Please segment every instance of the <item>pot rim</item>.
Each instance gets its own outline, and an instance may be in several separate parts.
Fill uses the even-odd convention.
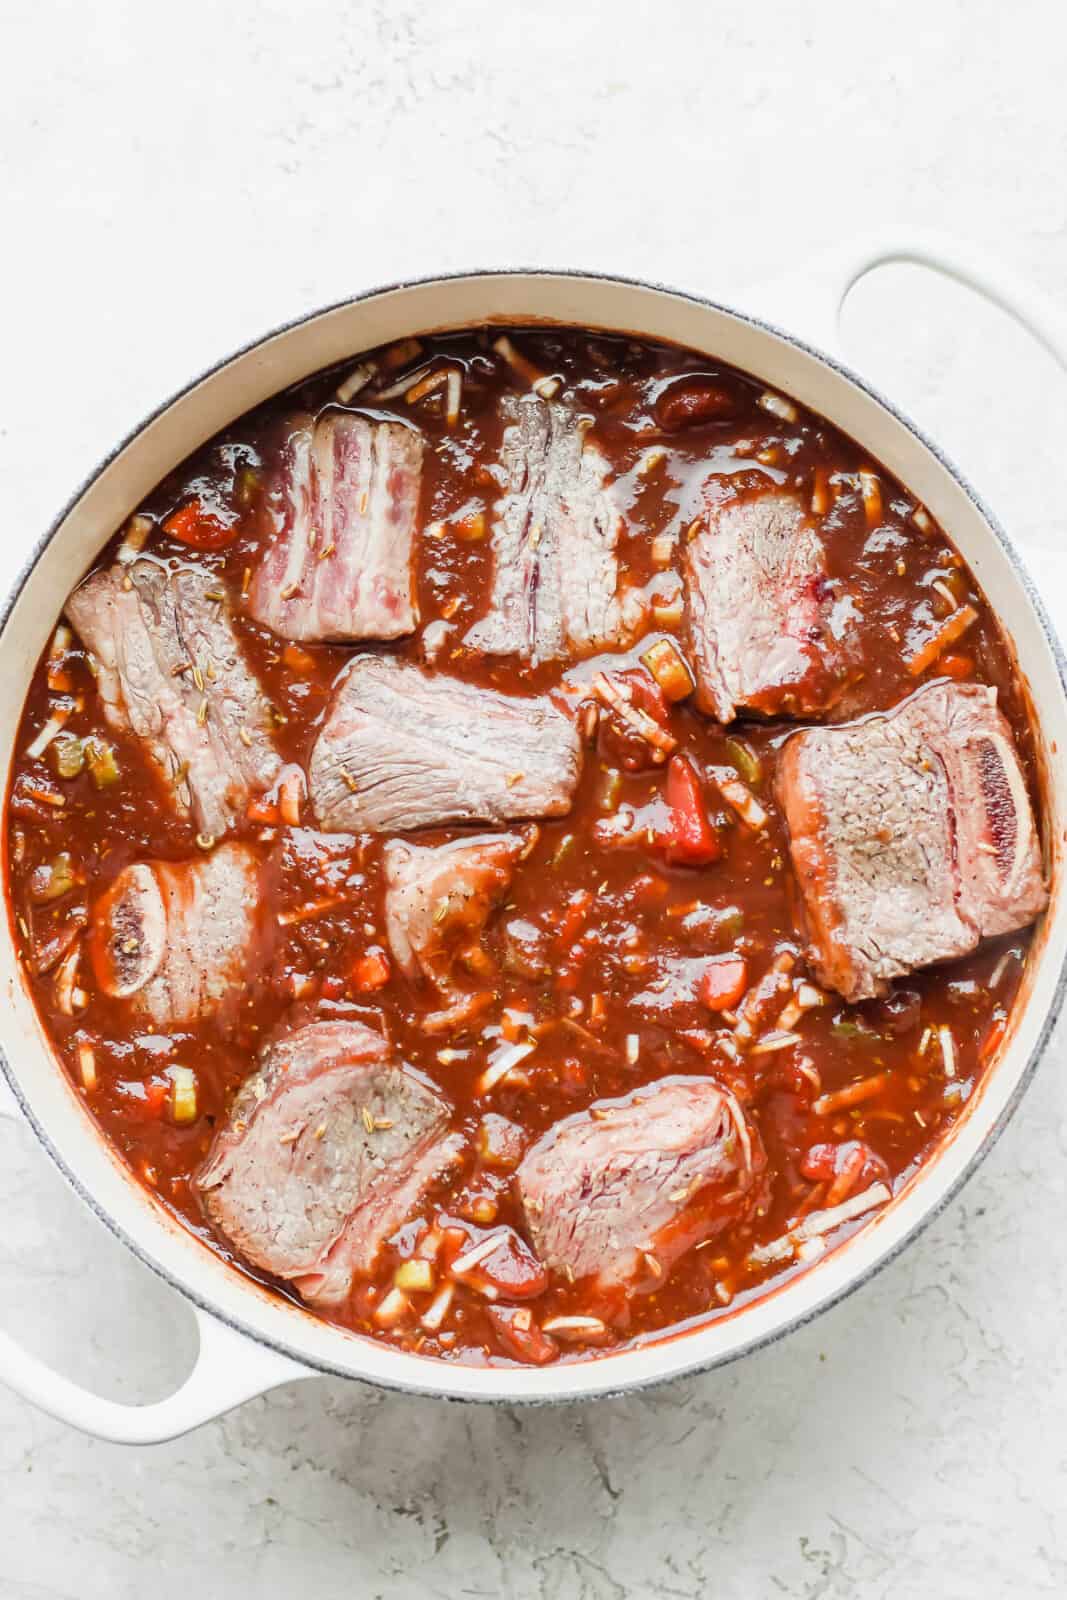
[[[675,1380],[718,1369],[773,1344],[817,1319],[883,1271],[948,1207],[996,1145],[1031,1084],[1067,1000],[1067,956],[1065,952],[1041,1025],[1012,1091],[978,1147],[946,1189],[926,1206],[890,1248],[839,1286],[773,1328],[721,1353],[703,1354],[669,1369],[611,1385],[592,1381],[610,1370],[611,1354],[566,1364],[569,1371],[579,1364],[592,1380],[587,1392],[491,1393],[446,1393],[430,1382],[363,1375],[252,1327],[180,1279],[127,1231],[95,1197],[68,1163],[29,1104],[1,1045],[0,1068],[19,1109],[59,1171],[91,1211],[134,1256],[192,1305],[243,1337],[315,1373],[369,1383],[383,1390],[458,1403],[544,1405],[608,1398],[654,1389]],[[227,353],[181,385],[130,428],[84,477],[35,544],[0,602],[0,640],[29,577],[80,501],[109,466],[160,417],[191,392],[235,362],[274,339],[342,309],[400,291],[462,281],[515,277],[602,282],[667,296],[724,315],[797,348],[864,393],[895,420],[930,453],[970,503],[1001,548],[1022,587],[1054,661],[1061,688],[1067,697],[1067,655],[1024,560],[989,506],[947,454],[907,413],[841,359],[770,321],[726,303],[658,281],[598,270],[522,266],[454,269],[383,283],[286,319]],[[667,1330],[643,1343],[682,1346],[695,1329]]]

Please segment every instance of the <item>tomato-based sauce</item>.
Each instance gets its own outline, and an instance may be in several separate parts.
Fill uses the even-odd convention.
[[[572,1359],[723,1315],[874,1216],[878,1202],[820,1233],[802,1223],[880,1185],[896,1190],[941,1141],[993,1059],[1020,982],[1031,930],[986,939],[970,956],[898,978],[887,997],[850,1005],[814,977],[775,777],[783,743],[798,726],[886,711],[935,678],[994,686],[1034,795],[1034,747],[1023,694],[994,615],[953,545],[911,494],[836,429],[750,378],[699,354],[597,333],[514,329],[501,355],[496,331],[427,338],[339,407],[417,427],[426,441],[414,552],[417,628],[387,643],[286,641],[248,615],[250,583],[277,526],[272,471],[294,415],[332,408],[349,366],[318,376],[242,419],[170,475],[139,508],[145,558],[206,568],[229,610],[248,664],[269,698],[282,771],[305,772],[335,686],[356,654],[371,651],[503,693],[559,695],[581,732],[583,769],[568,813],[521,822],[525,850],[457,982],[480,1006],[443,1033],[424,1025],[444,1004],[432,981],[402,972],[385,926],[382,833],[319,832],[301,782],[289,807],[273,791],[251,803],[229,832],[264,865],[272,940],[229,1028],[210,1018],[165,1031],[131,1009],[93,927],[102,898],[130,864],[204,858],[219,844],[170,804],[142,741],[104,718],[97,672],[75,634],[37,664],[21,721],[7,819],[9,901],[28,984],[59,1058],[94,1118],[141,1183],[238,1269],[270,1283],[207,1221],[195,1180],[262,1045],[294,1016],[362,1021],[441,1094],[460,1148],[342,1302],[320,1313],[355,1331],[464,1363]],[[625,1288],[540,1267],[516,1187],[516,1167],[535,1141],[563,1119],[667,1078],[713,1077],[742,1109],[767,1155],[758,1195],[741,1217]],[[489,607],[504,425],[499,401],[546,378],[605,458],[626,525],[617,550],[621,580],[644,607],[644,622],[623,648],[531,662],[487,654],[464,641]],[[798,497],[817,519],[827,568],[819,599],[843,648],[833,666],[812,672],[817,714],[718,721],[697,706],[677,662],[692,663],[683,590],[683,553],[710,506],[774,489]],[[429,827],[403,837],[428,846],[492,828]],[[646,729],[612,712],[610,694],[622,682]],[[441,384],[414,395],[423,374],[459,372],[460,392]],[[462,1270],[482,1239],[507,1226],[500,1246]],[[28,753],[59,709],[63,729],[35,756]],[[441,1314],[426,1315],[443,1281],[453,1285]],[[111,566],[127,527],[102,551],[97,567]]]

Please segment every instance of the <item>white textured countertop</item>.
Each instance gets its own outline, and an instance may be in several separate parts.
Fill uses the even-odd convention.
[[[273,323],[376,282],[461,265],[543,263],[615,269],[741,300],[747,285],[869,225],[898,217],[967,234],[1067,301],[1067,110],[1061,76],[1067,17],[1041,0],[794,5],[507,3],[304,3],[6,0],[0,16],[0,164],[4,238],[0,352],[1,565],[10,569],[111,443],[188,376]],[[1067,1119],[1062,1047],[1052,1051],[1014,1124],[964,1194],[888,1271],[813,1326],[730,1369],[639,1397],[564,1410],[488,1410],[404,1400],[325,1379],[286,1388],[171,1446],[126,1451],[82,1438],[0,1390],[0,1600],[131,1600],[468,1597],[863,1600],[1028,1600],[1067,1593],[1067,1229],[1063,1228]],[[1025,336],[978,301],[915,269],[895,268],[860,286],[845,315],[849,356],[944,440],[1018,537],[1050,548],[1063,541],[1067,383]],[[166,1394],[190,1364],[195,1339],[187,1309],[88,1218],[26,1130],[0,1125],[2,1323],[69,1373],[128,1400]]]

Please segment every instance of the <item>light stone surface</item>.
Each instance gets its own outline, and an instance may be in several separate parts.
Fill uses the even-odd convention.
[[[1064,9],[1041,1],[867,0],[812,5],[481,0],[303,3],[6,0],[0,11],[0,160],[3,236],[0,576],[4,577],[111,443],[191,374],[277,321],[380,281],[467,265],[541,263],[616,269],[743,301],[749,285],[875,222],[901,218],[966,234],[1060,297],[1067,267],[1067,107],[1063,92]],[[1062,1046],[1053,1049],[1014,1124],[964,1194],[894,1266],[812,1327],[730,1369],[645,1395],[566,1410],[489,1410],[410,1401],[323,1379],[290,1386],[168,1447],[126,1451],[77,1436],[0,1390],[0,1597],[5,1600],[447,1597],[864,1600],[1030,1600],[1067,1593],[1067,1231],[1063,1227],[1067,1122]],[[943,440],[1020,539],[1050,551],[1063,543],[1067,386],[1049,359],[1000,314],[926,273],[899,267],[863,282],[845,311],[846,353]],[[126,1400],[166,1394],[189,1366],[196,1340],[187,1308],[87,1217],[25,1128],[0,1126],[2,1324],[65,1371]]]

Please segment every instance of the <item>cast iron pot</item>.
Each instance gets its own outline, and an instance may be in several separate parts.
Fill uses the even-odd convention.
[[[518,1402],[581,1399],[633,1389],[727,1362],[799,1326],[859,1285],[896,1254],[948,1201],[990,1147],[1014,1110],[1048,1039],[1063,998],[1067,927],[1060,855],[1067,816],[1067,705],[1063,656],[1040,601],[1007,537],[958,472],[906,416],[835,359],[758,318],[661,286],[577,273],[510,271],[472,273],[381,288],[283,327],[225,361],[165,404],[100,466],[41,541],[4,607],[0,629],[0,749],[4,792],[18,719],[32,670],[64,599],[108,537],[153,486],[196,447],[250,408],[323,367],[403,336],[494,321],[574,324],[676,342],[734,364],[804,404],[861,443],[918,497],[949,532],[998,614],[1036,708],[1053,896],[1033,949],[1011,1028],[999,1058],[939,1149],[884,1210],[807,1270],[707,1326],[623,1351],[538,1370],[466,1367],[412,1354],[340,1330],[271,1295],[232,1269],[165,1213],[110,1150],[53,1053],[30,1001],[6,917],[0,919],[0,1046],[14,1114],[22,1114],[83,1200],[132,1251],[193,1303],[200,1325],[199,1359],[184,1386],[163,1402],[137,1408],[103,1399],[60,1377],[0,1332],[0,1379],[54,1415],[112,1441],[149,1442],[170,1438],[278,1384],[326,1373],[439,1397]],[[863,244],[792,278],[772,304],[825,347],[833,347],[839,308],[849,287],[870,267],[889,260],[923,261],[982,290],[1017,315],[1067,364],[1067,340],[1054,309],[1005,275],[971,263],[955,246],[921,241]]]

